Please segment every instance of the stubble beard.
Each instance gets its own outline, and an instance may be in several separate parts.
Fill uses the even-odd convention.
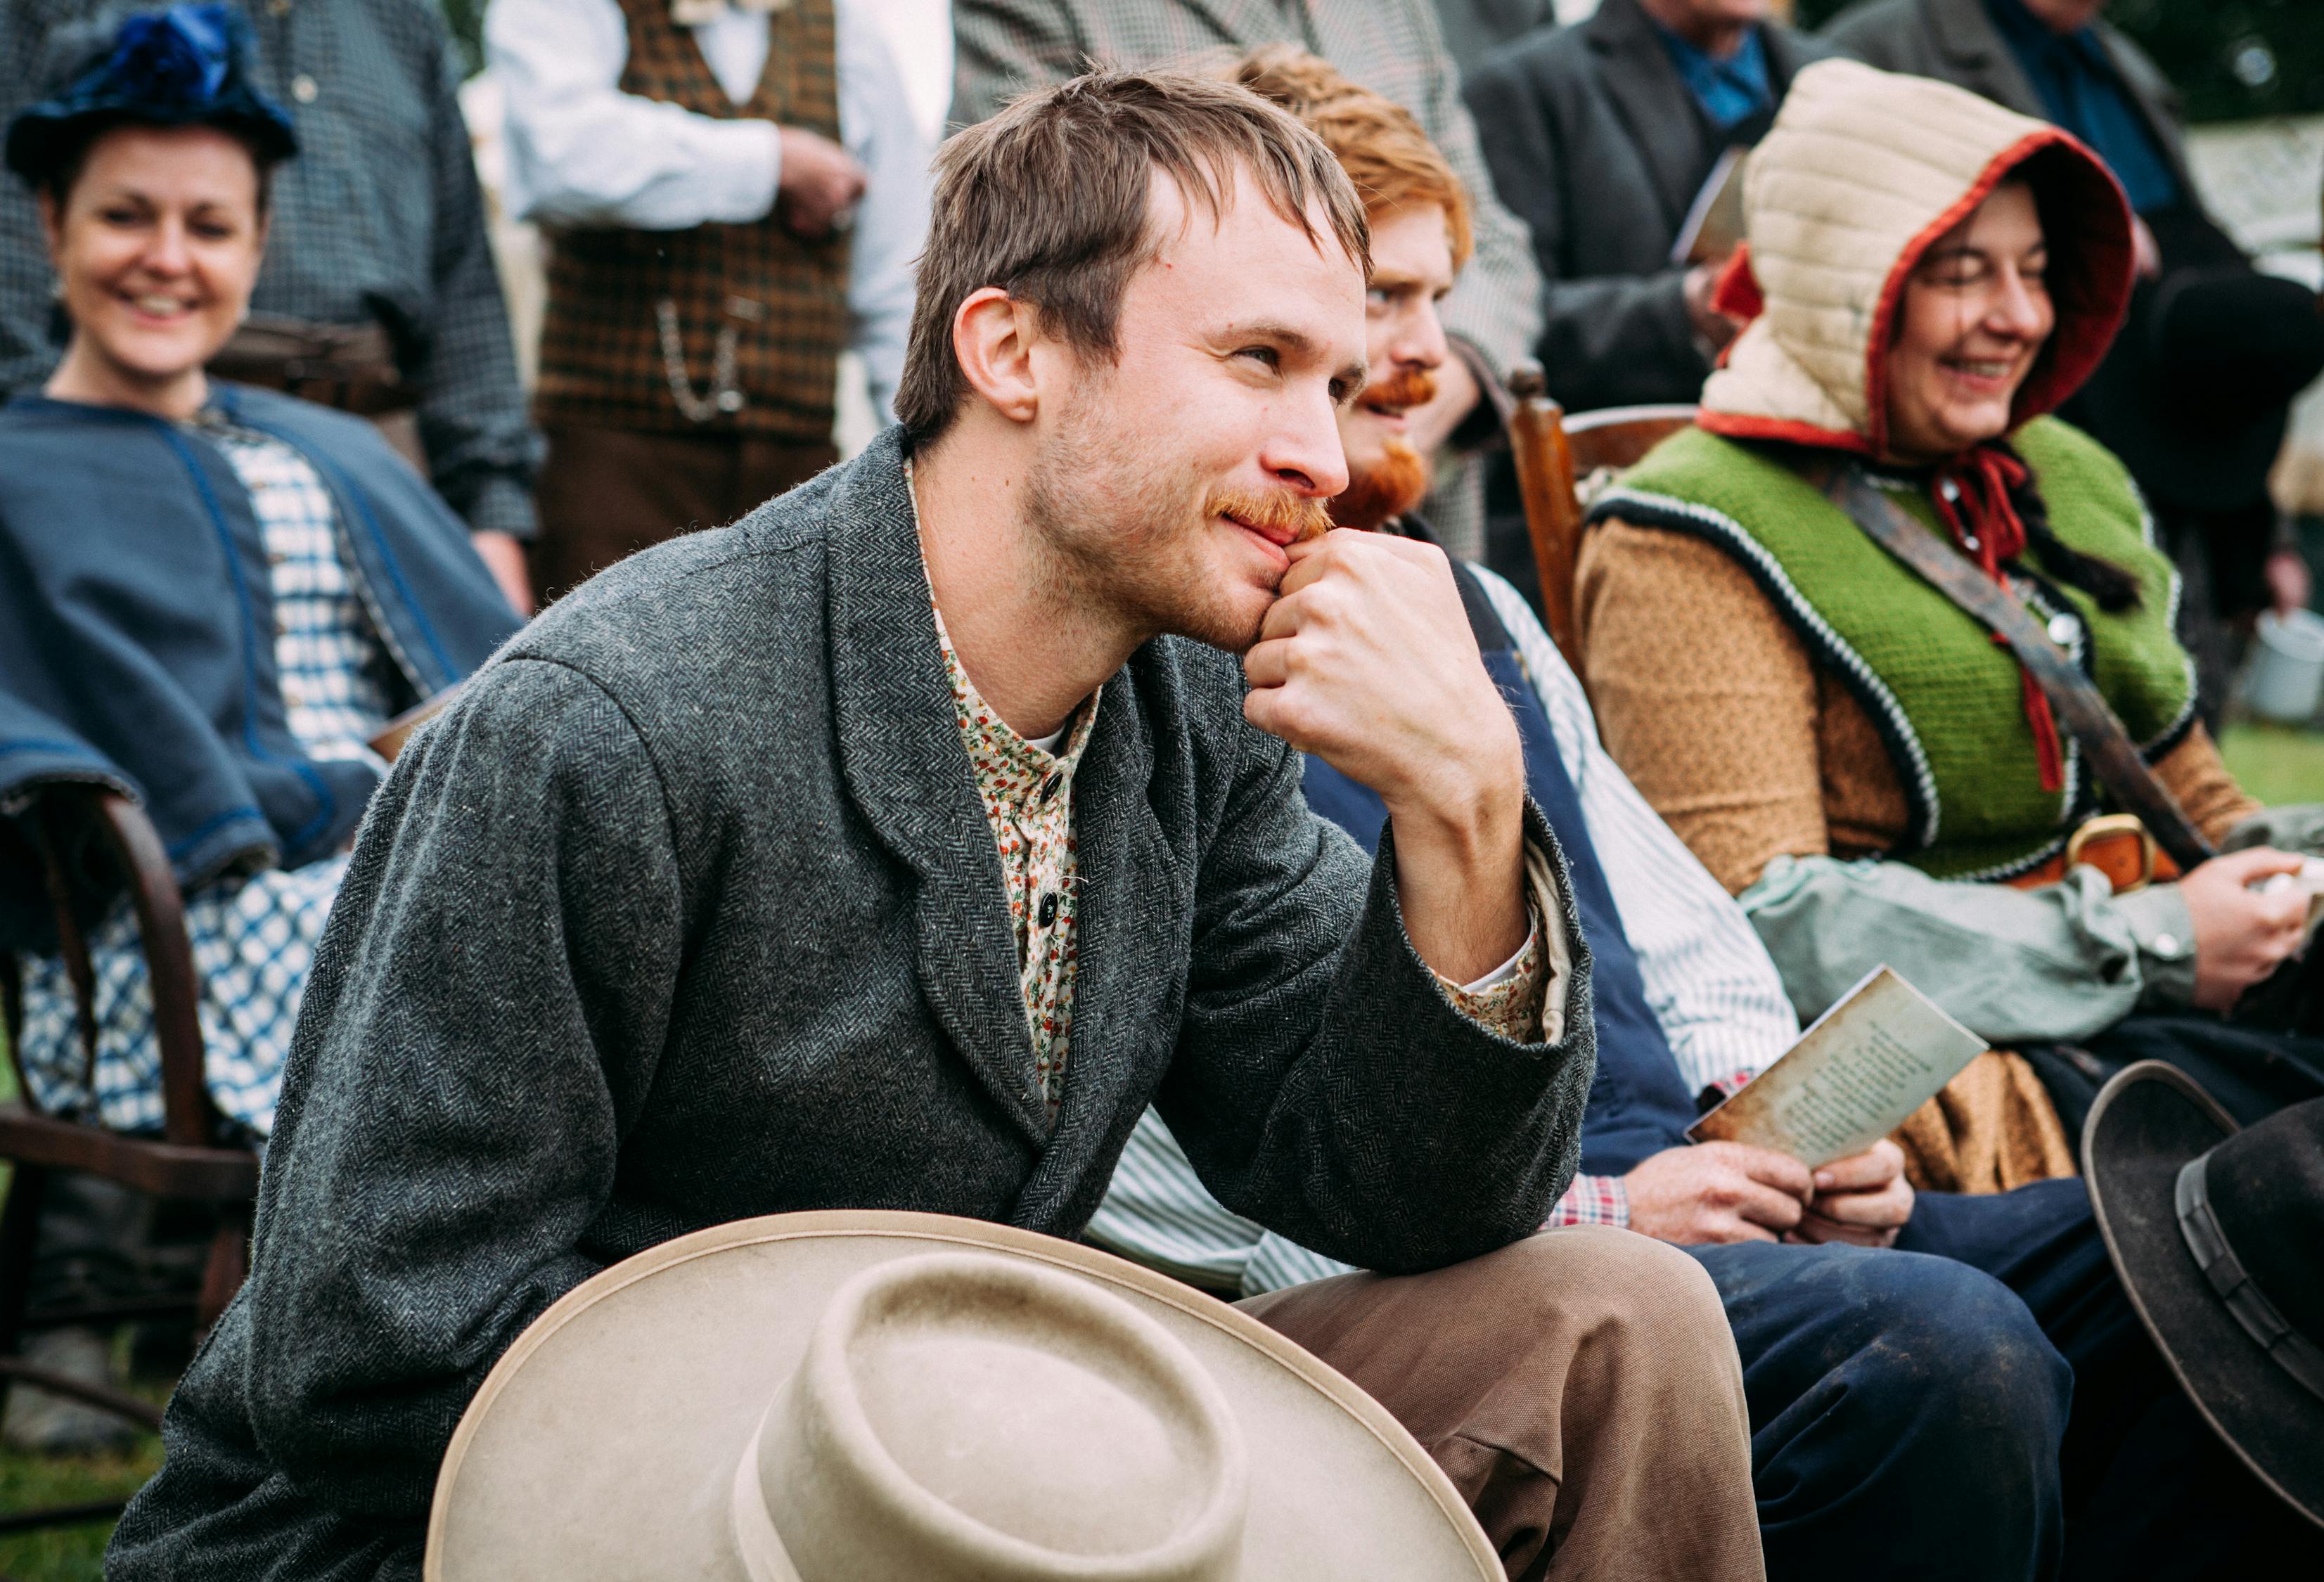
[[[1035,575],[1043,604],[1066,621],[1133,648],[1157,634],[1180,635],[1235,654],[1248,650],[1258,639],[1266,608],[1240,609],[1204,551],[1213,529],[1204,507],[1209,492],[1196,469],[1157,454],[1157,447],[1106,428],[1088,413],[1103,409],[1102,392],[1086,390],[1026,477],[1025,509],[1036,551]]]

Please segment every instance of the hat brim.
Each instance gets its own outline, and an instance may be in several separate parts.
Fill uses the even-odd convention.
[[[1274,1582],[1373,1576],[1501,1578],[1502,1567],[1450,1480],[1384,1408],[1329,1366],[1248,1315],[1157,1274],[1084,1246],[982,1221],[896,1211],[817,1211],[742,1220],[674,1239],[594,1276],[548,1309],[503,1354],[468,1407],[447,1450],[435,1491],[425,1551],[426,1581],[604,1582],[655,1575],[745,1582],[727,1533],[733,1469],[779,1386],[793,1373],[831,1294],[873,1264],[964,1246],[1031,1259],[1093,1281],[1158,1321],[1210,1370],[1239,1417],[1251,1474],[1240,1577]]]
[[[2141,1062],[2116,1074],[2099,1093],[2084,1127],[2083,1169],[2100,1232],[2136,1312],[2199,1412],[2261,1481],[2320,1527],[2324,1521],[2324,1404],[2274,1364],[2221,1302],[2185,1243],[2178,1220],[2175,1183],[2182,1166],[2238,1130],[2234,1120],[2188,1076],[2161,1062]]]

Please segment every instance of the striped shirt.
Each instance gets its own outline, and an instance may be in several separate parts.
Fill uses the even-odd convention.
[[[1521,595],[1502,578],[1476,566],[1489,600],[1516,644],[1519,667],[1540,699],[1639,968],[1650,1007],[1668,1038],[1687,1088],[1730,1087],[1769,1064],[1798,1037],[1798,1022],[1773,963],[1740,907],[1650,808],[1603,748],[1583,689]],[[1349,1266],[1298,1246],[1229,1210],[1208,1192],[1159,1117],[1150,1110],[1138,1122],[1087,1236],[1097,1244],[1211,1287],[1253,1294],[1348,1272]],[[1552,1211],[1548,1224],[1628,1224],[1628,1200],[1620,1177],[1579,1175]]]
[[[310,759],[382,762],[366,743],[396,710],[405,684],[374,632],[338,547],[335,506],[310,463],[284,442],[206,416],[195,428],[223,453],[250,496],[266,551],[276,624],[274,651],[288,727]],[[222,1117],[260,1139],[270,1134],[309,968],[348,860],[340,854],[301,867],[221,880],[185,898],[184,916],[200,989],[197,1013],[205,1047],[207,1084]],[[87,1118],[115,1131],[152,1132],[164,1122],[161,1064],[151,991],[135,918],[124,899],[89,934],[97,1041],[93,1062],[80,1045],[76,1003],[62,958],[37,958],[26,962],[21,1057],[32,1097],[44,1111]]]

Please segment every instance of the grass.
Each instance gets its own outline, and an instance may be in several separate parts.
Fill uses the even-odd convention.
[[[2229,725],[2219,742],[2223,758],[2246,792],[2269,805],[2324,801],[2324,731],[2256,723]]]
[[[124,1453],[56,1458],[0,1451],[0,1513],[42,1506],[127,1497],[154,1473],[162,1460],[159,1438],[146,1435]],[[102,1554],[114,1525],[109,1520],[0,1539],[0,1576],[11,1582],[98,1582],[102,1576]]]
[[[153,1475],[162,1459],[159,1437],[145,1434],[124,1452],[88,1456],[53,1457],[0,1450],[0,1514],[53,1505],[124,1499]],[[102,1576],[102,1555],[114,1523],[104,1521],[0,1538],[0,1578],[7,1582],[98,1582]],[[13,1066],[0,1043],[0,1101],[14,1096]],[[159,1401],[166,1392],[168,1381],[139,1382],[138,1392]],[[0,1200],[5,1200],[9,1171],[0,1164]]]

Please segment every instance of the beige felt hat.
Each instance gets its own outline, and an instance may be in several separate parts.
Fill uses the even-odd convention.
[[[591,1582],[665,1577],[732,1582],[1315,1582],[1370,1577],[1496,1582],[1502,1568],[1450,1482],[1385,1409],[1314,1357],[1239,1311],[1125,1261],[1085,1246],[982,1221],[894,1211],[825,1211],[743,1220],[676,1239],[610,1268],[564,1296],[521,1335],[488,1376],[453,1436],[436,1487],[424,1563],[427,1582]]]

